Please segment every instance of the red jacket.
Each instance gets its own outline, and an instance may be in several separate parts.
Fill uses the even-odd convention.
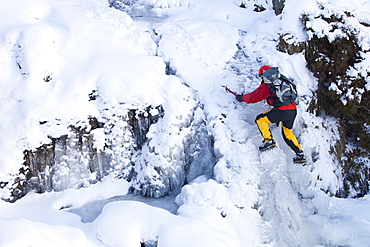
[[[271,92],[269,87],[268,84],[264,83],[262,83],[259,87],[252,92],[247,94],[244,94],[242,97],[243,101],[247,103],[256,103],[267,99],[271,96]],[[296,104],[294,101],[292,104],[286,105],[281,106],[276,109],[280,110],[289,110],[296,109]],[[267,102],[271,105],[271,102]]]

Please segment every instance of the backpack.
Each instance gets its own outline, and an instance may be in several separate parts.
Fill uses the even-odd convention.
[[[268,99],[268,102],[272,102],[272,105],[277,108],[283,105],[287,105],[291,104],[296,101],[298,96],[295,84],[290,80],[283,75],[281,75],[277,67],[272,67],[266,71],[262,75],[265,83],[269,85],[271,95]]]

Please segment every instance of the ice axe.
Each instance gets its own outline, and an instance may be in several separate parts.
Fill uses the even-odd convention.
[[[237,93],[229,89],[227,86],[223,85],[221,86],[224,87],[226,91],[234,95],[235,97],[237,94]]]

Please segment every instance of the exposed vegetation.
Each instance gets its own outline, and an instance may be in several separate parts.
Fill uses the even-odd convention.
[[[311,34],[309,39],[304,43],[290,45],[281,36],[278,48],[279,50],[291,54],[303,52],[306,60],[308,69],[312,71],[318,82],[318,88],[312,101],[310,107],[310,111],[316,113],[317,115],[326,114],[340,119],[342,138],[334,152],[340,162],[342,162],[342,171],[344,179],[343,191],[338,192],[338,196],[344,197],[351,196],[364,196],[369,190],[369,170],[370,136],[368,124],[370,121],[370,93],[365,86],[367,82],[362,72],[356,70],[356,65],[363,60],[362,55],[369,51],[363,51],[359,44],[358,35],[357,31],[347,26],[345,20],[350,14],[346,13],[342,15],[332,15],[329,17],[321,16],[315,17],[303,15],[301,20],[307,32]],[[336,36],[334,39],[322,34],[318,35],[316,31],[307,23],[314,19],[320,18],[332,26],[330,33],[340,30],[341,35]],[[358,193],[354,195],[349,192],[354,190]]]

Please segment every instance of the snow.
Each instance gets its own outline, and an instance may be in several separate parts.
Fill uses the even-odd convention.
[[[132,9],[127,13],[110,7],[107,0],[21,0],[16,3],[3,0],[0,18],[0,97],[2,102],[0,127],[2,134],[0,141],[0,181],[11,181],[23,162],[23,151],[51,142],[49,137],[58,137],[66,133],[69,125],[83,124],[89,116],[96,116],[101,120],[111,116],[118,116],[128,109],[143,109],[148,106],[163,106],[165,114],[149,131],[146,149],[154,149],[162,158],[149,152],[136,160],[143,167],[142,178],[155,177],[156,172],[151,164],[157,164],[168,171],[177,167],[173,160],[180,163],[184,147],[181,140],[191,131],[190,120],[207,122],[207,130],[214,138],[216,161],[213,171],[191,171],[189,184],[185,185],[178,194],[161,198],[145,198],[129,194],[130,182],[115,179],[112,173],[96,184],[87,183],[88,169],[75,172],[66,166],[59,169],[59,192],[30,193],[14,203],[0,202],[0,246],[142,246],[178,247],[187,246],[367,246],[370,240],[370,197],[355,199],[339,199],[332,196],[341,186],[340,170],[329,152],[333,143],[340,138],[336,120],[328,117],[317,117],[307,111],[309,100],[317,86],[315,79],[308,70],[302,54],[289,55],[276,51],[276,42],[280,34],[289,34],[290,42],[299,42],[307,38],[299,21],[300,14],[307,13],[317,16],[329,10],[350,11],[356,20],[351,19],[351,25],[359,29],[358,22],[370,23],[369,1],[287,1],[283,14],[275,17],[270,3],[255,1],[267,8],[264,12],[254,12],[252,1],[246,1],[246,10],[237,6],[243,1],[221,0],[140,0],[135,3],[145,7]],[[278,66],[284,75],[295,80],[302,99],[299,106],[295,129],[310,164],[304,167],[291,163],[293,155],[282,139],[279,128],[271,128],[280,148],[260,155],[258,148],[262,140],[254,123],[255,116],[269,108],[263,103],[248,105],[237,102],[233,96],[225,92],[221,85],[226,85],[240,93],[250,92],[259,85],[258,68],[265,64]],[[96,149],[103,149],[105,142],[104,132],[100,129],[93,130]],[[309,23],[327,35],[331,26],[318,19]],[[367,44],[368,28],[360,27],[364,48]],[[88,94],[98,90],[99,96],[96,101],[89,101]],[[176,70],[176,75],[166,75],[166,63]],[[360,65],[368,71],[369,59],[365,59]],[[7,191],[1,190],[1,197],[7,198]],[[197,164],[207,170],[203,160]]]

